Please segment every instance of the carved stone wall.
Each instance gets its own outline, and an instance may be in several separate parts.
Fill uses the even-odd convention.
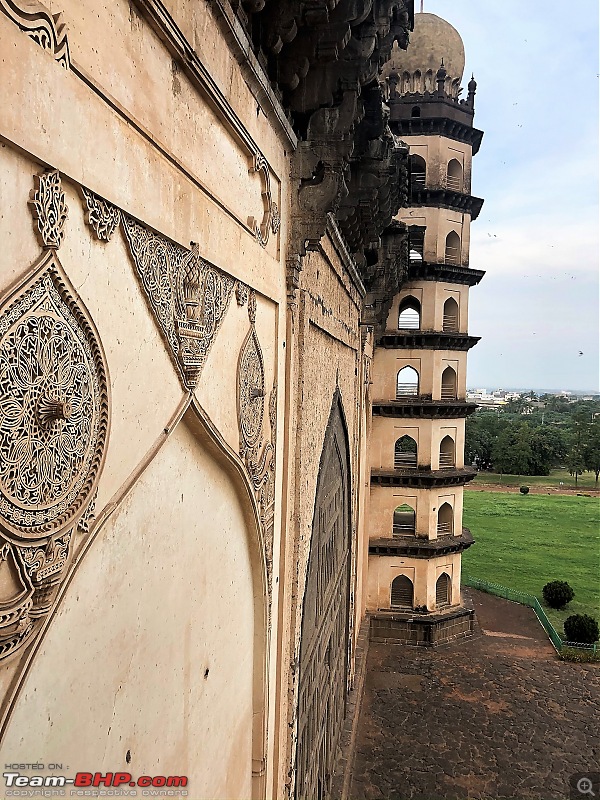
[[[76,546],[75,538],[88,533],[95,493],[105,455],[109,428],[109,395],[106,363],[95,325],[65,274],[56,252],[63,240],[68,213],[58,171],[36,174],[31,203],[37,234],[44,251],[28,275],[0,300],[0,395],[3,409],[0,418],[0,579],[4,604],[0,616],[0,658],[6,658],[31,639],[50,609]]]

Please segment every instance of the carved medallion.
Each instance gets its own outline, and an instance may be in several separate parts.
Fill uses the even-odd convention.
[[[18,539],[36,539],[75,520],[92,494],[105,448],[108,426],[108,405],[106,371],[95,332],[88,317],[72,295],[54,252],[49,252],[42,260],[33,277],[17,293],[13,293],[0,307],[0,393],[2,405],[0,420],[0,529]]]
[[[74,531],[88,527],[96,489],[105,453],[109,426],[108,383],[105,363],[95,326],[68,281],[52,247],[42,256],[32,272],[0,304],[0,658],[6,657],[28,641],[37,628],[34,623],[49,611],[69,561]]]
[[[210,349],[223,320],[233,292],[234,280],[200,258],[197,245],[188,250],[155,233],[128,216],[122,213],[123,226],[131,255],[140,281],[152,310],[159,324],[185,388],[193,389],[196,385]]]

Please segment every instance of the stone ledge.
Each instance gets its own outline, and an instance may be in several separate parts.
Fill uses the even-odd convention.
[[[432,540],[417,537],[401,539],[380,538],[369,540],[369,555],[386,556],[407,556],[419,558],[431,558],[452,553],[462,552],[474,543],[474,538],[468,528],[463,528],[462,534],[458,536],[448,536]]]
[[[464,606],[424,615],[418,615],[409,612],[405,613],[394,611],[380,611],[370,615],[370,642],[390,644],[400,644],[423,647],[434,647],[475,635],[475,610]]]

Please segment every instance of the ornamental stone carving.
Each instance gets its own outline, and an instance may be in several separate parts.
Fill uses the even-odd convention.
[[[60,21],[62,16],[60,13],[52,14],[39,0],[0,0],[0,10],[43,49],[51,53],[57,62],[67,70],[70,66],[69,49],[65,24]]]
[[[186,389],[194,390],[211,347],[225,315],[233,292],[234,281],[200,258],[197,243],[189,251],[156,233],[121,212],[122,222],[130,252],[139,279],[151,309],[158,322],[167,344],[175,366]]]
[[[53,247],[40,258],[29,277],[23,281],[0,303],[0,582],[4,598],[0,613],[0,658],[10,654],[27,641],[36,629],[35,623],[49,611],[69,561],[75,532],[85,530],[89,525],[93,501],[105,453],[109,428],[109,406],[107,373],[98,335],[88,314],[64,274]]]
[[[274,525],[275,470],[277,393],[277,387],[275,381],[270,394],[268,412],[271,435],[270,440],[265,442],[262,437],[265,406],[265,384],[264,365],[262,351],[255,327],[256,319],[256,293],[250,289],[248,297],[248,314],[251,326],[241,349],[238,364],[237,385],[238,417],[240,436],[240,455],[245,465],[256,496],[264,535],[269,597],[270,602],[272,587],[272,560]]]
[[[266,247],[269,237],[270,231],[277,235],[281,222],[278,207],[273,200],[270,179],[270,169],[267,161],[261,153],[254,154],[254,162],[249,172],[251,174],[258,172],[262,174],[263,188],[261,193],[264,206],[264,212],[263,219],[260,223],[252,216],[248,218],[248,225],[252,230],[257,240],[262,247]]]
[[[59,172],[55,170],[34,176],[35,188],[32,192],[30,200],[33,215],[36,222],[36,232],[41,245],[45,249],[58,249],[64,237],[64,227],[68,214],[64,193]]]
[[[85,221],[93,230],[98,240],[108,242],[118,226],[120,221],[120,210],[83,186],[81,190],[85,205]]]

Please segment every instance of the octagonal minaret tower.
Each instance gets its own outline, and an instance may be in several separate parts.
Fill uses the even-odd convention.
[[[409,227],[410,263],[408,279],[393,300],[385,331],[376,341],[373,368],[368,598],[372,638],[433,645],[473,631],[473,612],[462,604],[460,584],[462,551],[474,542],[470,532],[462,527],[463,487],[476,474],[464,464],[465,417],[476,408],[466,401],[467,351],[479,341],[468,333],[468,289],[480,281],[484,273],[469,268],[469,233],[471,221],[476,218],[484,201],[471,195],[471,162],[480,145],[482,133],[473,127],[476,81],[469,81],[467,99],[460,99],[465,57],[461,37],[449,23],[431,13],[416,14],[414,32],[407,52],[395,50],[383,76],[387,80],[391,130],[409,145],[411,156],[411,200],[397,218]]]

